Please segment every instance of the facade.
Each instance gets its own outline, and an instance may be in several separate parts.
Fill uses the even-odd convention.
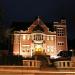
[[[66,21],[64,20],[62,20],[58,22],[54,22],[53,29],[54,29],[53,31],[49,30],[50,29],[46,26],[45,22],[44,24],[40,18],[37,18],[30,26],[27,30],[14,31],[12,43],[13,43],[13,54],[16,55],[21,55],[27,59],[22,59],[18,61],[15,61],[19,63],[20,63],[19,61],[23,62],[22,63],[23,64],[17,64],[13,63],[13,64],[8,66],[2,65],[0,65],[0,74],[4,75],[5,74],[10,75],[10,72],[13,75],[24,75],[22,74],[27,75],[51,75],[49,74],[56,75],[54,74],[59,75],[75,75],[75,56],[70,57],[72,58],[65,57],[61,57],[57,59],[50,59],[50,57],[51,57],[55,58],[60,51],[64,51],[68,50],[67,47],[67,36]],[[35,56],[36,59],[28,58],[28,59],[25,57],[32,57],[34,55],[39,55],[37,56],[39,57]],[[41,58],[43,59],[40,59]]]
[[[38,16],[38,18],[34,21],[33,22],[28,29],[28,30],[23,31],[25,30],[15,31],[14,30],[13,39],[13,54],[16,55],[22,55],[24,57],[32,57],[34,55],[41,55],[39,54],[44,55],[50,55],[48,56],[53,57],[57,56],[57,55],[60,51],[64,51],[68,50],[67,47],[67,36],[66,21],[64,20],[59,21],[61,22],[54,22],[53,28],[54,26],[54,31],[50,31],[49,29]]]

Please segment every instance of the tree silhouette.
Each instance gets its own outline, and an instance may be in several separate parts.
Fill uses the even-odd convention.
[[[4,8],[3,10],[0,6],[0,23],[1,25],[4,21],[5,17],[5,13]]]
[[[5,13],[4,9],[0,6],[0,49],[4,49],[2,48],[4,47],[6,43],[6,39],[5,36],[6,30],[4,26]]]

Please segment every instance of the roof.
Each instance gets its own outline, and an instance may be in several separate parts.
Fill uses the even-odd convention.
[[[38,25],[37,27],[43,31],[43,29],[40,27],[40,25],[45,25],[46,26],[46,28],[49,28],[50,31],[54,31],[55,29],[54,30],[53,23],[45,22],[42,21],[39,17],[35,20],[33,22],[32,21],[29,21],[29,22],[24,22],[24,21],[15,21],[12,24],[11,28],[13,28],[13,30],[12,31],[20,31],[20,30],[24,30],[25,31],[25,30],[28,30],[28,29],[31,25]],[[38,26],[39,26],[39,27]]]

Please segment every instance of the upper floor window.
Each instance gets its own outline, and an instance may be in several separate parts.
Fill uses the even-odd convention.
[[[57,31],[57,35],[60,36],[64,36],[65,34],[64,29],[58,29]]]
[[[27,39],[26,38],[25,34],[24,36],[23,34],[23,40]]]
[[[30,39],[30,35],[23,35],[23,40],[29,40]]]
[[[34,40],[43,40],[43,35],[39,34],[35,34],[37,35],[34,35]]]
[[[59,47],[60,46],[64,45],[64,42],[58,42]]]
[[[52,36],[47,36],[47,40],[49,40],[53,41],[54,39],[54,37]]]
[[[50,40],[54,40],[54,37],[52,36],[51,35]]]

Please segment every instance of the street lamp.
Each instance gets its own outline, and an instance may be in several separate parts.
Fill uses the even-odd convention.
[[[69,50],[72,52],[72,57],[74,54],[73,53],[73,49]]]

